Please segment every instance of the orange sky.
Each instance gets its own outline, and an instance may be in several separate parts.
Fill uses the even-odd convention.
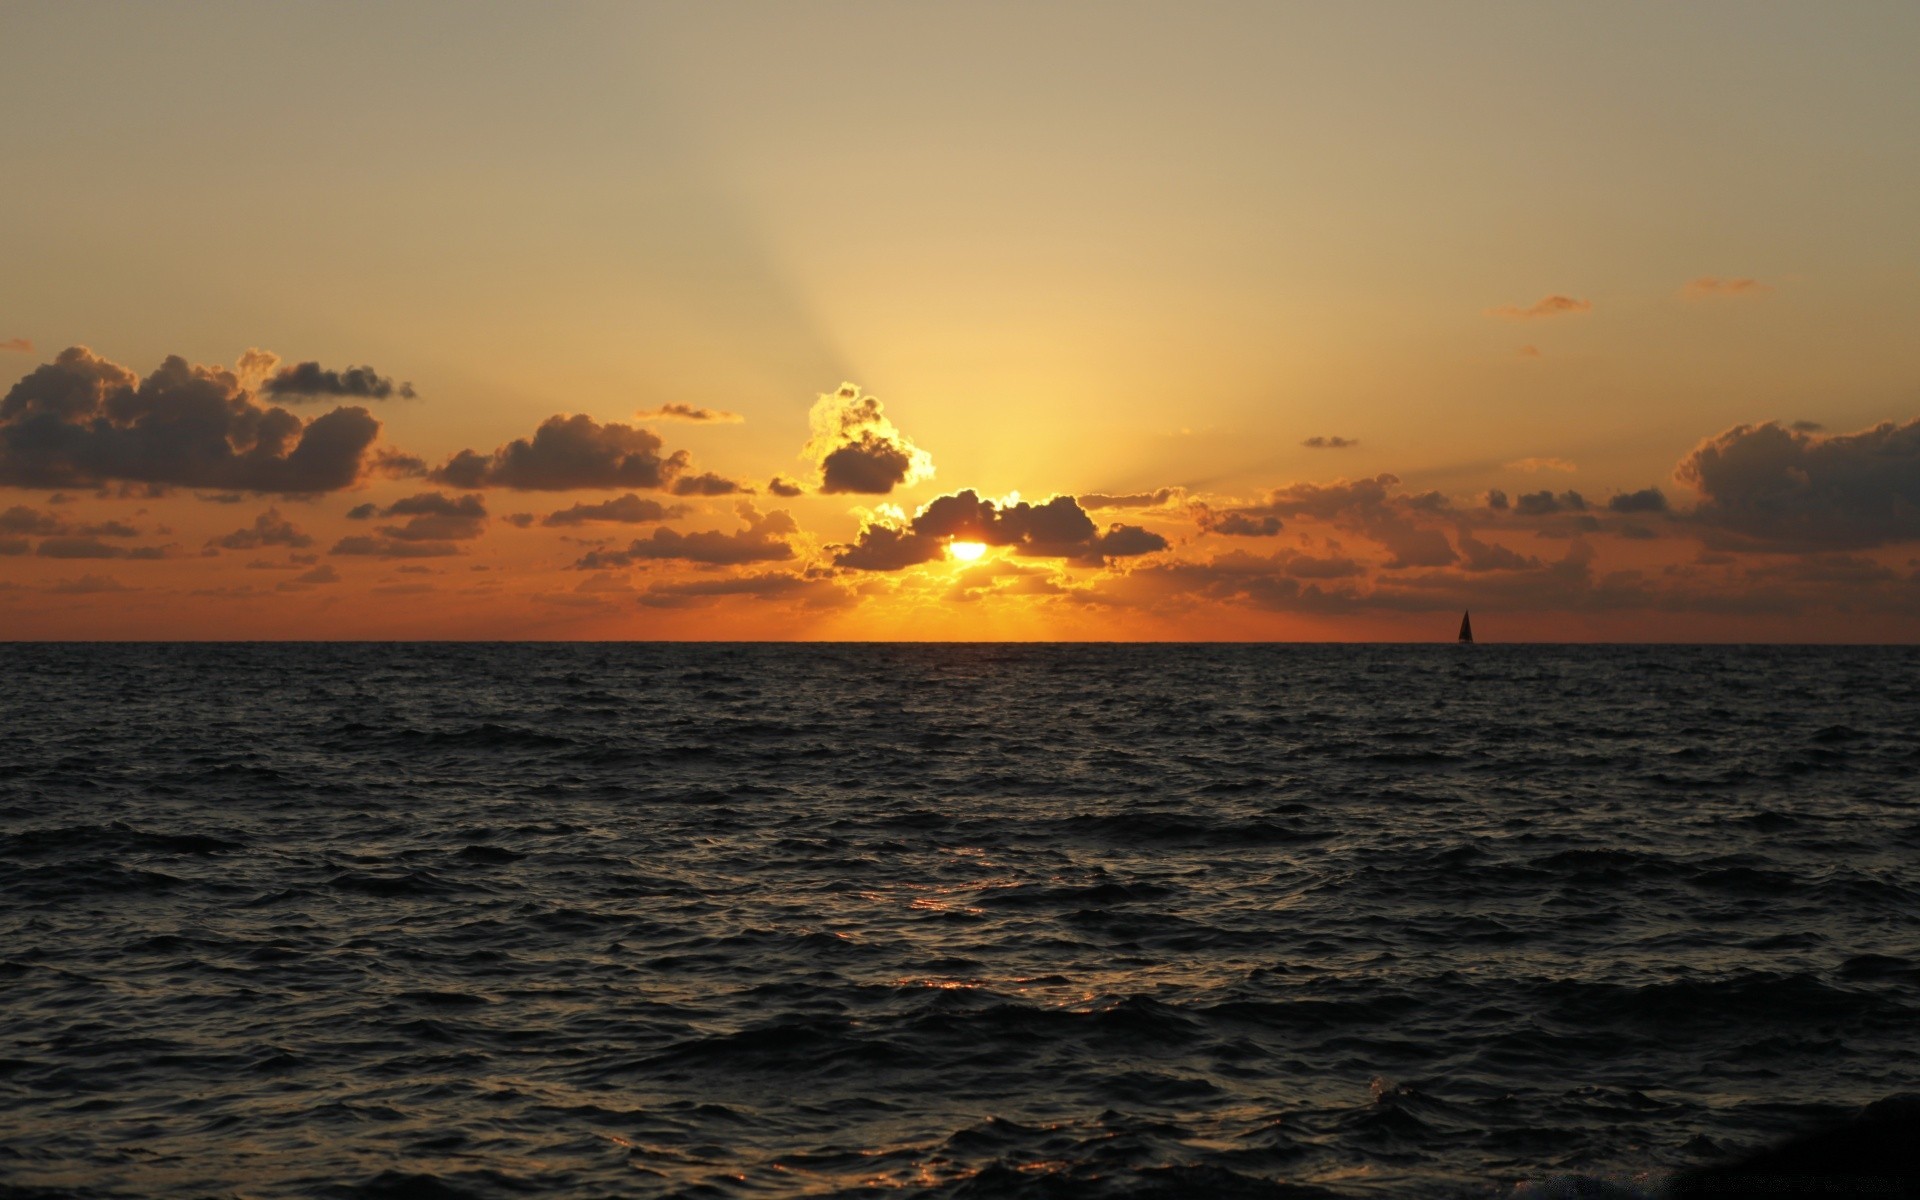
[[[1196,8],[836,4],[758,11],[666,6],[11,6],[0,9],[0,104],[20,118],[0,202],[0,636],[22,638],[1434,639],[1471,607],[1482,640],[1920,640],[1920,156],[1919,12],[1908,5],[1703,4],[1672,11],[1574,12],[1508,4],[1215,5]],[[975,562],[952,557],[951,541],[988,544]]]

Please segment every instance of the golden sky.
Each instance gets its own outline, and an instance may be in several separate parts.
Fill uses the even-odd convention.
[[[1920,640],[1920,7],[1741,2],[1669,6],[1402,3],[609,5],[351,4],[0,5],[0,637],[1445,639],[1467,607],[1483,640]]]

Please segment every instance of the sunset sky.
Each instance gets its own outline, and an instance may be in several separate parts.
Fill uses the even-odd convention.
[[[0,4],[0,638],[1447,639],[1468,607],[1482,640],[1920,641],[1920,4],[1735,2],[1676,5],[1423,4]]]

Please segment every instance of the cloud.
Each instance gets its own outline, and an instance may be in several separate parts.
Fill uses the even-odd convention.
[[[1515,352],[1515,356],[1524,359],[1536,359],[1542,357],[1542,352],[1536,345],[1529,344],[1519,347]]]
[[[1545,470],[1569,473],[1577,472],[1578,468],[1572,461],[1558,457],[1526,457],[1504,464],[1506,469],[1534,473]]]
[[[416,398],[416,393],[410,383],[395,384],[391,379],[380,376],[373,368],[366,366],[349,367],[343,371],[323,369],[318,362],[308,361],[281,369],[269,376],[261,386],[263,394],[296,402],[327,398],[347,398],[383,400],[396,396],[405,399]],[[258,369],[262,360],[242,355],[241,370]],[[256,356],[267,353],[255,350],[247,353]]]
[[[660,608],[680,608],[716,602],[730,597],[745,597],[766,601],[796,601],[809,608],[839,607],[854,600],[846,590],[826,579],[797,574],[769,572],[720,578],[657,583],[638,598],[642,605]]]
[[[711,473],[683,476],[675,480],[672,487],[673,494],[681,496],[714,496],[732,494],[751,490],[736,482]]]
[[[1804,419],[1793,421],[1788,428],[1800,432],[1816,433],[1824,431],[1824,426],[1819,422]]]
[[[531,439],[518,438],[485,455],[464,449],[428,475],[433,481],[465,489],[496,487],[530,491],[632,488],[655,490],[663,489],[689,466],[685,451],[662,457],[663,441],[649,430],[617,423],[600,424],[584,414],[551,416],[540,425]]]
[[[1180,487],[1163,487],[1150,492],[1119,494],[1092,493],[1079,495],[1078,501],[1082,508],[1090,511],[1111,508],[1144,509],[1161,508],[1182,498],[1185,494],[1185,489]]]
[[[88,574],[83,574],[80,578],[71,580],[61,580],[46,588],[49,593],[60,595],[82,595],[139,590],[130,587],[111,577]]]
[[[270,508],[257,516],[252,526],[236,530],[218,539],[210,539],[206,545],[230,549],[251,549],[263,546],[282,545],[294,548],[303,548],[312,544],[313,539],[282,517],[277,508]]]
[[[1666,497],[1659,489],[1651,487],[1634,492],[1618,494],[1609,499],[1607,506],[1610,511],[1622,513],[1644,513],[1667,512],[1669,507]]]
[[[637,411],[634,417],[638,420],[675,420],[693,422],[728,423],[741,423],[745,418],[733,413],[680,403],[666,403],[655,409]]]
[[[981,542],[991,546],[1007,547],[1020,556],[1065,558],[1088,565],[1098,565],[1110,558],[1138,556],[1169,548],[1165,538],[1142,527],[1115,523],[1102,531],[1071,496],[1055,496],[1037,506],[1024,501],[997,505],[969,489],[933,499],[904,525],[870,521],[852,546],[836,546],[835,565],[862,570],[891,571],[940,558],[949,540]]]
[[[45,513],[27,506],[17,505],[0,514],[0,533],[43,536],[67,532],[66,522],[53,514]]]
[[[684,516],[687,510],[681,505],[667,506],[629,492],[617,498],[592,505],[576,503],[569,508],[548,514],[540,523],[548,527],[571,526],[600,522],[631,524],[660,522]]]
[[[1303,447],[1319,449],[1337,449],[1353,447],[1359,445],[1359,440],[1338,436],[1314,436],[1306,439],[1301,443]]]
[[[411,541],[387,537],[377,537],[365,535],[355,535],[341,538],[328,552],[333,555],[369,557],[392,559],[454,556],[461,552],[453,542]]]
[[[425,492],[401,499],[380,510],[370,503],[357,506],[346,514],[350,519],[363,520],[377,516],[386,518],[407,517],[405,525],[379,526],[379,532],[389,538],[407,542],[437,542],[475,539],[483,534],[488,515],[483,498],[476,493],[454,498],[439,492]]]
[[[1696,490],[1702,499],[1690,519],[1756,541],[1830,550],[1857,548],[1920,539],[1920,417],[1902,424],[1889,422],[1851,434],[1824,436],[1784,427],[1776,422],[1736,426],[1702,442],[1677,465],[1676,477]]]
[[[94,486],[117,480],[143,483],[153,490],[174,486],[261,493],[311,494],[342,489],[357,481],[381,426],[363,407],[337,408],[306,423],[283,408],[259,406],[233,373],[169,357],[146,380],[82,347],[72,347],[17,382],[0,401],[0,485],[32,487]]]
[[[1542,565],[1537,558],[1523,555],[1497,543],[1483,542],[1463,530],[1457,534],[1462,569],[1472,572],[1539,569]]]
[[[1545,297],[1528,307],[1508,305],[1487,310],[1487,315],[1513,320],[1530,320],[1585,313],[1593,309],[1590,301],[1557,294]]]
[[[1681,288],[1681,295],[1688,299],[1705,299],[1735,297],[1759,297],[1772,293],[1773,287],[1752,278],[1725,278],[1709,276],[1701,276],[1690,281]]]
[[[1569,490],[1556,495],[1547,489],[1534,493],[1522,494],[1515,500],[1515,510],[1518,515],[1526,517],[1543,516],[1561,512],[1584,512],[1588,505],[1580,492]]]
[[[1285,525],[1277,515],[1256,516],[1238,511],[1216,512],[1205,504],[1196,504],[1193,509],[1195,518],[1201,529],[1209,533],[1242,537],[1267,537],[1279,535]]]
[[[798,533],[798,526],[787,512],[779,509],[762,516],[748,503],[742,501],[737,510],[747,528],[730,534],[715,530],[686,533],[664,528],[655,530],[650,538],[634,539],[625,550],[592,551],[576,562],[577,569],[600,570],[644,561],[675,560],[714,566],[791,560],[795,553],[786,536]]]
[[[792,498],[803,494],[804,489],[800,484],[777,474],[768,484],[768,490],[772,495],[783,498]]]
[[[276,585],[276,590],[284,592],[306,590],[312,587],[338,583],[342,578],[332,565],[322,564],[313,567],[299,575]]]
[[[5,536],[0,536],[0,556],[18,556],[28,554],[32,548],[32,543],[25,538]]]
[[[34,345],[30,339],[19,337],[11,337],[0,341],[0,352],[23,353],[33,353]]]
[[[110,544],[92,537],[80,536],[55,536],[42,539],[37,548],[37,554],[42,557],[69,559],[97,559],[129,557],[132,552],[127,548]]]
[[[1485,504],[1488,509],[1496,511],[1506,511],[1510,509],[1510,501],[1506,493],[1500,489],[1489,489],[1485,495]]]
[[[882,402],[861,392],[857,385],[845,383],[834,393],[820,395],[809,413],[811,435],[802,455],[819,465],[822,493],[877,495],[933,477],[934,469],[930,455],[913,444],[884,414]]]

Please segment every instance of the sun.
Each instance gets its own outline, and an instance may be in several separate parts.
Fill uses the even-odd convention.
[[[958,560],[971,562],[980,558],[985,552],[987,547],[984,543],[965,541],[951,541],[947,547],[951,556]]]

